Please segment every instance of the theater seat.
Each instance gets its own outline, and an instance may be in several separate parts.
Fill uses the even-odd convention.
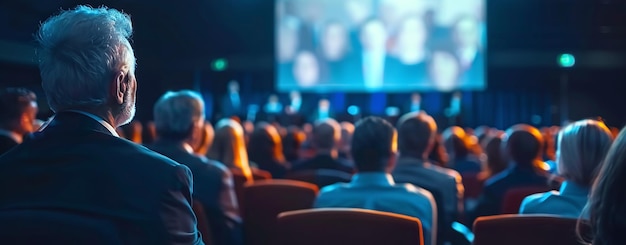
[[[561,245],[581,245],[580,241],[576,233],[577,220],[573,219],[556,216],[540,215],[497,215],[480,217],[474,222],[474,245],[500,245],[504,244],[509,245],[552,245],[556,244]],[[583,235],[588,236],[590,229],[587,224],[581,223],[581,231]]]
[[[322,188],[329,185],[341,182],[345,183],[350,182],[352,176],[349,174],[341,171],[330,169],[318,169],[316,170],[305,170],[293,172],[286,175],[285,178],[289,179],[302,181],[314,184],[318,186],[318,188]]]
[[[244,228],[244,236],[245,244],[250,245],[266,245],[270,244],[276,230],[276,218],[281,212],[312,208],[313,204],[318,192],[318,188],[312,184],[304,182],[291,180],[262,180],[251,183],[245,185],[243,192],[243,197],[245,201],[242,205],[242,212]]]
[[[371,245],[391,244],[398,245],[423,245],[423,233],[421,223],[417,218],[396,214],[362,209],[340,208],[325,208],[296,211],[281,213],[278,217],[278,234],[275,245],[291,245],[295,244],[302,245],[344,245],[348,244]]]
[[[5,210],[0,213],[0,244],[24,245],[29,244],[59,244],[70,245],[74,244],[107,245],[123,244],[118,233],[117,228],[113,223],[107,220],[90,217],[86,215],[57,211],[56,210]]]
[[[545,192],[549,191],[549,188],[545,186],[532,186],[530,187],[526,187],[514,188],[507,191],[504,196],[502,204],[502,214],[518,214],[520,206],[524,198],[530,195],[538,193]]]
[[[230,170],[232,174],[235,192],[240,208],[245,201],[243,195],[243,191],[244,187],[248,180],[241,170],[236,168],[231,168]],[[252,176],[254,181],[261,180],[267,180],[273,178],[269,172],[257,169],[252,169]]]

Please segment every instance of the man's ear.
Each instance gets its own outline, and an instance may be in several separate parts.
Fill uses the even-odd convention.
[[[113,83],[112,81],[111,95],[115,100],[117,104],[121,104],[120,105],[124,103],[124,99],[127,89],[128,91],[127,75],[122,71],[120,71],[115,75]]]

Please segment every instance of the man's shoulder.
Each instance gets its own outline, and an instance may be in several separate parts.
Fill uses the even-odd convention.
[[[434,172],[432,173],[450,179],[457,179],[461,178],[461,176],[459,172],[455,170],[442,167],[432,164],[431,164],[426,168],[428,169]]]
[[[403,192],[408,196],[414,197],[418,197],[423,198],[428,200],[433,199],[432,193],[427,190],[409,183],[405,183],[403,184],[397,184],[392,187],[397,190]]]

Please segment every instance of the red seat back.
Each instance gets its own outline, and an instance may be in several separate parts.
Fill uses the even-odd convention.
[[[321,188],[325,186],[341,182],[348,183],[351,179],[351,175],[347,173],[341,171],[330,169],[318,169],[314,170],[304,170],[290,173],[285,176],[286,179],[298,180],[314,184]]]
[[[552,245],[556,244],[563,245],[581,245],[580,240],[577,235],[576,229],[578,220],[574,219],[555,216],[537,215],[496,215],[480,217],[474,222],[474,245],[500,245],[504,244],[511,245]],[[581,228],[582,234],[588,235],[590,230],[588,224],[581,223]]]
[[[464,195],[465,198],[474,199],[478,198],[482,192],[483,186],[483,181],[478,178],[478,174],[476,173],[464,173],[466,174],[462,174],[462,181],[465,190]]]
[[[545,186],[530,186],[532,187],[527,187],[513,188],[507,191],[504,196],[502,204],[502,214],[518,214],[520,206],[524,198],[530,195],[538,193],[545,192],[549,191],[549,188]]]
[[[193,201],[192,208],[195,214],[197,219],[198,229],[202,235],[202,239],[205,244],[206,245],[212,245],[213,243],[212,233],[210,227],[210,225],[207,219],[207,215],[202,205],[203,204],[198,201]]]
[[[266,245],[271,243],[271,240],[275,233],[276,223],[276,218],[281,212],[312,208],[314,202],[318,192],[318,188],[312,184],[304,182],[289,180],[263,180],[252,183],[246,185],[243,193],[245,202],[242,203],[242,213],[244,224],[244,239],[247,245]]]
[[[245,202],[243,195],[243,191],[244,187],[248,180],[241,170],[236,168],[231,168],[230,170],[233,176],[234,188],[238,203],[241,208],[243,202]],[[252,176],[254,181],[261,180],[267,180],[273,178],[269,172],[257,169],[252,169]]]
[[[388,244],[401,245],[423,245],[423,233],[421,223],[417,218],[391,213],[360,209],[329,208],[331,209],[316,209],[288,212],[280,214],[278,218],[278,235],[275,245],[290,245],[294,244],[303,245],[343,245],[347,244],[372,245]]]

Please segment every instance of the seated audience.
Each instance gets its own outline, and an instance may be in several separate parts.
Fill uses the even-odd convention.
[[[306,139],[306,134],[301,130],[295,126],[290,126],[287,133],[283,138],[282,143],[283,141],[283,153],[285,157],[286,161],[293,163],[300,159],[300,151],[302,146]]]
[[[282,146],[282,140],[277,130],[272,124],[262,123],[258,125],[250,136],[250,140],[248,146],[248,152],[249,160],[255,163],[259,169],[267,171],[271,174],[273,178],[282,178],[286,173],[290,165],[284,158]]]
[[[75,9],[64,11],[42,23],[37,36],[40,46],[38,50],[42,83],[50,108],[56,113],[51,121],[26,141],[0,157],[0,210],[28,210],[35,209],[63,214],[79,215],[87,219],[104,220],[113,225],[124,244],[203,244],[191,206],[193,189],[191,172],[189,168],[133,142],[118,137],[115,129],[130,122],[134,118],[137,86],[135,75],[135,57],[129,41],[132,31],[132,24],[129,16],[114,9],[79,6]],[[64,229],[51,224],[50,229]]]
[[[433,118],[425,113],[413,112],[404,115],[399,120],[397,128],[398,130],[398,145],[400,154],[395,168],[392,173],[395,181],[399,183],[409,183],[427,190],[432,193],[437,202],[439,214],[438,219],[440,223],[440,237],[450,229],[452,222],[456,221],[463,211],[463,197],[464,189],[462,183],[460,174],[453,170],[437,166],[428,161],[428,153],[432,148],[437,136],[437,127]]]
[[[626,130],[622,129],[611,146],[606,156],[596,180],[592,188],[591,194],[588,205],[592,237],[587,243],[597,245],[611,245],[626,244],[626,233],[623,232],[626,230],[626,207],[624,204],[624,196],[626,196],[626,179],[623,177],[626,176]]]
[[[502,140],[500,134],[495,134],[497,135],[489,136],[484,139],[484,147],[483,145],[484,153],[483,168],[481,172],[477,176],[479,180],[483,182],[492,177],[503,171],[508,167],[508,163],[504,159],[501,148],[502,144]]]
[[[339,124],[333,119],[327,119],[318,122],[313,128],[312,135],[312,143],[315,150],[315,155],[313,158],[304,160],[294,165],[291,171],[323,169],[332,169],[341,171],[352,174],[354,170],[350,163],[346,160],[338,157],[338,152],[337,145],[340,139],[341,131]]]
[[[361,208],[396,213],[415,217],[420,219],[424,230],[425,244],[435,244],[437,208],[432,195],[427,191],[409,184],[396,184],[390,174],[395,164],[396,144],[397,135],[394,127],[383,119],[375,117],[369,117],[357,122],[351,146],[351,153],[354,157],[357,170],[350,183],[344,183],[334,184],[323,188],[320,192],[314,206],[318,208],[332,207]]]
[[[241,217],[240,219],[231,173],[223,164],[194,154],[191,142],[202,135],[204,128],[204,103],[200,95],[195,92],[187,90],[178,92],[169,92],[163,95],[156,103],[154,107],[154,116],[158,139],[148,147],[153,150],[189,167],[193,175],[193,199],[202,203],[207,216],[214,244],[241,244],[240,229]]]
[[[443,145],[443,140],[440,134],[437,134],[434,141],[432,148],[428,156],[428,160],[433,164],[437,166],[444,167],[444,168],[447,166],[448,162],[448,155],[444,146]]]
[[[352,123],[348,122],[341,122],[340,127],[341,125],[341,134],[338,154],[340,158],[347,159],[351,159],[350,152],[350,146],[354,130],[354,126]]]
[[[1,155],[18,145],[22,143],[24,135],[34,132],[37,128],[36,127],[37,122],[36,117],[38,110],[36,99],[36,95],[32,92],[23,88],[7,88],[0,91],[0,155]]]
[[[217,129],[215,133],[215,138],[213,143],[207,154],[208,158],[222,163],[231,169],[234,169],[241,172],[245,176],[248,181],[253,181],[252,172],[248,158],[244,136],[244,132],[242,126],[236,121],[229,118],[220,120],[217,124]]]
[[[579,218],[581,213],[587,203],[590,188],[606,154],[611,145],[613,138],[611,133],[604,123],[593,120],[583,120],[572,124],[566,127],[559,133],[558,140],[557,160],[558,164],[558,172],[565,180],[561,185],[559,192],[553,191],[545,193],[535,194],[525,198],[520,208],[520,214],[538,213],[543,214],[554,214],[574,218]]]
[[[467,173],[477,173],[481,171],[481,167],[480,163],[472,151],[470,142],[469,141],[469,137],[462,128],[456,126],[448,129],[443,133],[444,140],[444,144],[450,159],[449,160],[448,166],[462,174]]]
[[[484,187],[476,208],[471,215],[470,224],[477,216],[495,215],[501,213],[504,196],[507,191],[514,188],[529,187],[544,187],[548,188],[548,181],[547,174],[542,170],[536,167],[543,163],[541,160],[543,144],[542,136],[538,129],[528,125],[522,124],[518,124],[507,130],[503,138],[503,146],[505,158],[509,163],[509,167],[500,173],[486,180]]]

